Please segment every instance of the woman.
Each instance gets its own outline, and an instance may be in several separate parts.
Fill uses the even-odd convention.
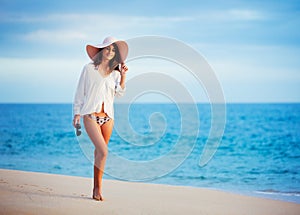
[[[102,44],[95,46],[87,45],[86,49],[89,56],[93,61],[84,67],[78,84],[74,100],[73,109],[74,114],[73,125],[75,128],[80,123],[80,119],[82,116],[86,132],[93,143],[95,147],[94,156],[94,178],[93,199],[99,201],[103,201],[103,198],[101,194],[102,177],[104,172],[104,167],[108,152],[107,145],[113,130],[114,116],[113,104],[114,96],[122,96],[125,91],[125,85],[126,73],[128,69],[124,62],[128,53],[128,46],[126,42],[118,40],[112,37],[106,37]]]

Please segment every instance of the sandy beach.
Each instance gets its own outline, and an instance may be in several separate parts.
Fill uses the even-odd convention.
[[[207,214],[211,215],[224,214],[238,215],[249,214],[270,214],[274,215],[278,214],[300,214],[300,204],[286,202],[240,195],[220,191],[198,188],[150,184],[109,180],[104,180],[103,194],[105,199],[104,203],[91,200],[92,179],[87,178],[29,172],[0,169],[0,184],[1,188],[0,201],[0,213],[3,214],[123,214],[190,214]]]

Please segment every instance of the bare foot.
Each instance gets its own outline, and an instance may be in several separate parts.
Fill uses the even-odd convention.
[[[104,201],[103,197],[102,196],[99,191],[99,189],[95,188],[93,190],[93,197],[92,198],[97,201]]]

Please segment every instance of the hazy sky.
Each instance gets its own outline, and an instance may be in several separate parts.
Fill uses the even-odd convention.
[[[236,0],[222,1],[171,1],[152,0],[148,1],[94,1],[88,0],[84,1],[58,0],[45,1],[21,0],[0,0],[0,102],[45,102],[68,103],[72,102],[73,97],[79,75],[83,66],[89,59],[85,52],[85,44],[99,44],[106,36],[111,35],[121,39],[127,39],[147,35],[154,35],[175,38],[189,45],[201,53],[212,67],[223,88],[226,102],[300,102],[300,2],[291,0],[283,1],[240,1]],[[139,67],[132,62],[130,73],[137,74]],[[160,101],[159,97],[151,96],[147,100]],[[155,67],[159,69],[160,65],[159,61],[155,61]],[[196,91],[196,87],[189,86],[189,91]],[[183,77],[178,75],[178,82]],[[201,97],[196,100],[202,101]]]

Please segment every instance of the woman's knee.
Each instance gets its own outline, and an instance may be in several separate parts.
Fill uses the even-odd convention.
[[[95,149],[95,157],[97,160],[101,159],[105,159],[108,155],[108,149],[103,147],[104,148]]]

